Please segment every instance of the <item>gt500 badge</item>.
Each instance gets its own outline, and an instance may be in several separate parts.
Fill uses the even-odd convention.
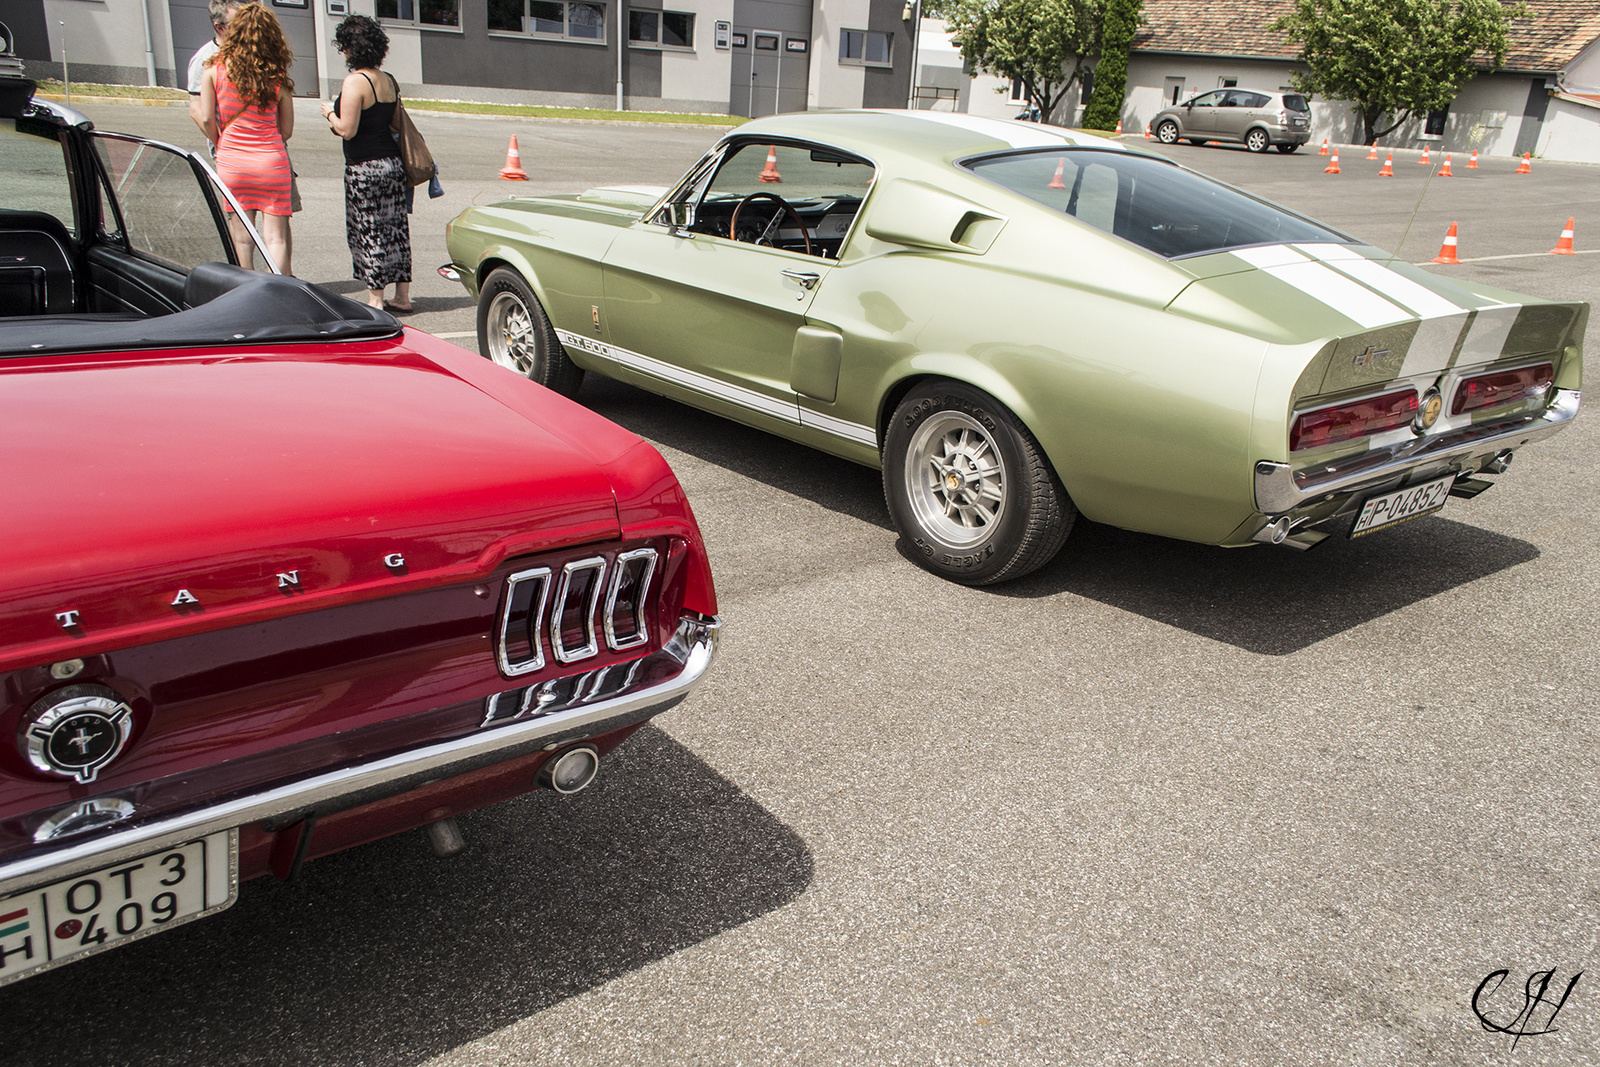
[[[95,779],[99,771],[119,755],[131,736],[133,725],[132,711],[116,692],[104,686],[87,684],[66,687],[42,697],[31,706],[23,719],[19,746],[31,765],[42,772],[87,783]]]

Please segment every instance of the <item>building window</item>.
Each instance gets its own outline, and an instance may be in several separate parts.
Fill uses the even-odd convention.
[[[755,33],[754,46],[757,50],[770,51],[778,51],[779,47],[779,36],[774,34]]]
[[[1424,136],[1440,137],[1444,134],[1449,112],[1447,108],[1444,110],[1430,111],[1427,117],[1424,130]]]
[[[1019,104],[1027,102],[1027,91],[1022,78],[1012,78],[1009,100],[1010,104]]]
[[[629,42],[636,46],[693,50],[695,14],[689,12],[630,9],[629,14]]]
[[[497,34],[521,34],[542,38],[598,42],[605,41],[605,4],[601,3],[558,0],[488,0],[488,30]],[[419,0],[425,4],[431,0]]]
[[[454,29],[459,29],[459,0],[376,0],[375,11],[378,17],[386,21],[426,27],[444,27]]]
[[[841,31],[839,60],[841,64],[885,67],[892,66],[891,53],[892,33],[846,29]]]

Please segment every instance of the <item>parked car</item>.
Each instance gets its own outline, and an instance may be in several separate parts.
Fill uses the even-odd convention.
[[[81,114],[39,102],[0,122],[0,436],[7,504],[0,518],[0,790],[0,985],[229,907],[243,878],[292,876],[306,860],[422,825],[440,852],[459,848],[454,815],[543,786],[568,794],[589,784],[608,750],[693,689],[712,659],[719,624],[713,582],[696,522],[672,471],[650,445],[578,405],[375,310],[300,281],[231,264],[222,190],[200,157],[144,138],[96,131]]]
[[[1150,122],[1156,138],[1168,145],[1185,138],[1197,146],[1212,141],[1244,143],[1251,152],[1262,153],[1272,146],[1282,153],[1291,153],[1309,140],[1310,109],[1305,97],[1299,93],[1241,88],[1224,88],[1200,94],[1183,103],[1158,112]]]
[[[1517,447],[1561,429],[1577,410],[1586,304],[1539,300],[1435,276],[1334,230],[1156,156],[1088,133],[932,112],[824,112],[761,118],[725,136],[670,190],[621,187],[468,208],[448,226],[449,274],[477,297],[479,345],[484,356],[570,394],[591,370],[882,470],[889,513],[909,553],[936,574],[973,584],[1011,579],[1045,564],[1063,544],[1076,514],[1119,527],[1228,547],[1266,542],[1305,547],[1340,529],[1364,534],[1484,489]]]

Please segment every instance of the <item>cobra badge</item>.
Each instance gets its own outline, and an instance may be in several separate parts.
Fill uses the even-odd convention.
[[[73,778],[80,783],[92,782],[100,771],[121,753],[131,736],[133,725],[132,710],[114,690],[102,685],[80,684],[54,691],[36,701],[24,716],[21,729],[20,747],[32,766],[42,772],[61,777]]]

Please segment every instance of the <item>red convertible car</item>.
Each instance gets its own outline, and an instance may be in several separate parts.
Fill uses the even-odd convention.
[[[303,281],[232,264],[225,192],[196,155],[140,138],[97,131],[76,111],[19,98],[0,126],[0,437],[6,505],[0,513],[0,985],[229,907],[243,878],[292,876],[305,860],[423,825],[441,854],[461,847],[453,815],[544,786],[567,794],[586,787],[610,748],[690,692],[712,661],[719,623],[711,574],[693,514],[672,472],[654,448],[606,420],[490,362]]]

